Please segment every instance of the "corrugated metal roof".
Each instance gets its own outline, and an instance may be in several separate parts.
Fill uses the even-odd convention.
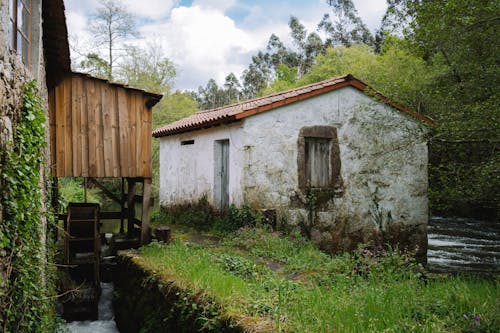
[[[349,74],[315,83],[305,86],[258,98],[227,106],[210,110],[200,111],[188,117],[179,120],[157,129],[153,131],[153,137],[161,137],[171,135],[233,122],[253,115],[262,112],[270,110],[344,87],[349,86],[356,88],[365,93],[368,86],[363,82]],[[369,94],[379,99],[383,102],[415,118],[433,125],[433,120],[421,114],[415,112],[401,105],[393,103],[386,97],[378,93]]]

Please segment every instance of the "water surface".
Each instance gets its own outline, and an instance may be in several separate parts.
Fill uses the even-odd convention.
[[[484,221],[468,218],[452,217],[448,218],[440,217],[432,217],[429,222],[428,229],[428,262],[430,270],[442,272],[492,272],[496,273],[500,272],[500,226],[499,222]]]
[[[98,321],[76,321],[68,323],[67,327],[70,333],[119,333],[114,320],[114,315],[112,306],[113,288],[113,283],[105,283],[101,282],[101,294],[98,305]]]

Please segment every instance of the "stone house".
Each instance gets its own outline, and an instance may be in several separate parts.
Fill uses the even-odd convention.
[[[393,102],[369,88],[366,84],[350,75],[346,75],[295,89],[212,110],[202,111],[153,131],[153,136],[160,139],[160,204],[166,208],[195,202],[204,196],[216,209],[225,210],[230,203],[239,206],[247,204],[256,209],[264,210],[266,216],[274,216],[281,227],[300,229],[318,243],[323,249],[332,253],[355,248],[359,242],[388,241],[416,248],[425,256],[427,243],[426,228],[428,217],[427,142],[428,126],[432,120]]]

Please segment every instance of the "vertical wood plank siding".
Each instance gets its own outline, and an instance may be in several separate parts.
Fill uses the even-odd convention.
[[[51,139],[52,171],[54,176],[61,177],[135,177],[150,178],[152,174],[151,167],[151,148],[152,114],[146,103],[149,97],[140,91],[129,89],[116,85],[111,85],[107,82],[82,75],[73,75],[64,79],[50,92],[49,97]]]

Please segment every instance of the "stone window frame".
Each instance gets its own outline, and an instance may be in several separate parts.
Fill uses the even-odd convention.
[[[297,141],[298,149],[297,161],[298,171],[298,181],[299,189],[304,193],[311,191],[324,191],[339,194],[343,184],[340,172],[341,168],[340,152],[337,132],[337,128],[332,126],[309,126],[307,127],[302,127],[299,132],[298,143]],[[327,139],[331,140],[330,149],[330,181],[328,186],[320,187],[309,187],[306,171],[306,138],[310,138]]]
[[[9,0],[9,40],[10,38],[9,46],[12,51],[16,52],[23,64],[28,68],[30,68],[32,61],[32,40],[33,20],[34,8],[33,4],[34,0]],[[25,12],[26,16],[23,16],[23,12]],[[26,25],[22,24],[26,22]]]

